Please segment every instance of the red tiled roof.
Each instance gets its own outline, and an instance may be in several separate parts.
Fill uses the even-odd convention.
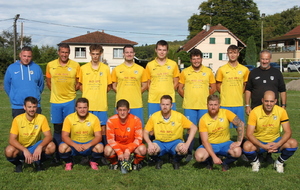
[[[284,36],[295,35],[296,35],[300,36],[300,25],[296,27],[290,31],[285,34]]]
[[[278,37],[273,38],[266,40],[267,42],[278,41],[283,41],[293,39],[299,38],[300,36],[300,25],[296,27],[290,31],[283,35]]]
[[[63,41],[60,43],[75,44],[99,44],[106,45],[104,44],[115,45],[125,45],[127,44],[136,45],[139,43],[122,38],[115,36],[103,32],[95,31],[97,32],[92,32],[87,34],[72,38]]]
[[[209,30],[208,31],[204,30],[201,31],[195,36],[190,40],[182,47],[184,51],[189,51],[199,44],[215,32],[219,32],[224,31],[222,32],[227,32],[231,35],[236,39],[241,42],[245,47],[247,45],[245,44],[225,27],[220,24],[219,24],[215,26],[211,26]]]

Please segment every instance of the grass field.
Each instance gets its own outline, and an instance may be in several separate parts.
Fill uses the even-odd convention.
[[[54,167],[48,167],[46,171],[36,173],[30,165],[26,165],[23,173],[13,173],[14,166],[7,161],[3,153],[0,156],[0,189],[97,189],[142,189],[146,190],[167,189],[298,189],[300,185],[300,177],[299,164],[300,154],[299,151],[285,163],[285,174],[280,174],[273,170],[271,165],[263,165],[258,173],[252,173],[250,164],[240,159],[226,172],[222,172],[220,166],[215,165],[212,171],[207,170],[200,164],[198,164],[193,160],[187,164],[182,162],[180,170],[173,170],[172,165],[168,163],[164,164],[162,170],[157,170],[152,166],[146,166],[140,171],[133,171],[123,176],[119,171],[109,170],[107,166],[100,166],[98,171],[91,170],[88,165],[82,165],[76,164],[72,171],[64,171],[63,165]],[[2,151],[8,144],[8,139],[9,131],[12,119],[8,98],[3,90],[2,79],[0,82],[0,131],[2,135],[0,137],[0,144]],[[293,137],[299,140],[300,136],[299,124],[300,120],[299,114],[300,110],[300,102],[298,99],[300,96],[300,92],[292,91],[288,91],[287,111],[288,111],[293,132]],[[48,89],[44,89],[42,103],[43,114],[49,118],[49,97],[50,93]],[[114,92],[109,92],[109,115],[113,114],[113,108],[115,97]],[[181,98],[177,95],[177,105],[178,111],[182,112],[181,103]],[[144,94],[144,103],[148,94]],[[275,159],[278,154],[272,154]],[[47,161],[46,166],[50,164]]]

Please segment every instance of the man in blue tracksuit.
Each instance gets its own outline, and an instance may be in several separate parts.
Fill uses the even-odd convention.
[[[24,99],[29,96],[32,96],[38,99],[38,108],[37,113],[41,113],[40,100],[41,102],[41,94],[44,88],[44,80],[43,73],[39,65],[31,61],[32,57],[32,48],[24,46],[19,54],[20,60],[18,60],[7,68],[4,79],[4,88],[6,92],[10,99],[12,110],[12,114],[13,118],[20,114],[25,112],[23,108],[24,103]]]

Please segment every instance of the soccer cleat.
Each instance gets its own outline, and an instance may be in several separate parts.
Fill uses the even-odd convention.
[[[274,169],[279,173],[284,173],[284,163],[281,163],[276,161],[275,163],[274,161]]]
[[[193,159],[193,155],[191,154],[187,154],[185,161],[188,162],[189,162]]]
[[[256,161],[251,163],[252,167],[252,171],[254,172],[258,172],[259,170],[260,164],[259,160]]]
[[[134,169],[132,170],[138,170],[139,171],[142,167],[142,165],[140,164],[133,164],[132,168]]]
[[[109,163],[105,157],[101,157],[101,159],[100,160],[103,165],[108,165]]]
[[[110,164],[109,167],[110,170],[117,170],[118,168],[118,164]]]
[[[174,162],[172,163],[174,170],[178,170],[180,167],[180,163],[178,162]]]
[[[35,163],[34,162],[35,169],[37,172],[42,171],[44,171],[43,165],[40,163],[39,164]]]
[[[161,169],[163,164],[163,161],[161,160],[157,162],[156,163],[155,168],[157,169]]]
[[[18,164],[17,166],[16,164],[15,171],[16,173],[20,173],[23,172],[23,168],[22,170],[23,165],[22,164]]]
[[[98,170],[98,163],[90,161],[91,162],[89,162],[92,169],[94,170]]]
[[[229,170],[229,166],[227,164],[223,164],[225,165],[222,165],[222,171],[228,171]]]
[[[72,170],[73,163],[71,161],[70,163],[66,163],[65,166],[65,170],[68,171]]]

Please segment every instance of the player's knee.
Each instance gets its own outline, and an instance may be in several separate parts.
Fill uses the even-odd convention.
[[[241,147],[237,147],[233,148],[231,152],[228,153],[233,157],[236,157],[237,158],[241,156],[242,152],[242,151]]]
[[[201,149],[198,149],[195,153],[195,158],[197,162],[202,162],[206,160],[206,157],[204,153]]]
[[[116,153],[114,151],[111,147],[112,146],[106,145],[104,149],[104,155],[107,157],[111,156]]]
[[[291,139],[288,140],[289,146],[288,148],[294,148],[298,147],[298,143],[296,139],[291,138]]]
[[[5,153],[6,157],[14,157],[14,155],[18,154],[16,153],[17,149],[14,147],[10,145],[8,145],[5,149]]]
[[[67,149],[70,148],[66,143],[63,143],[59,145],[59,151],[60,153],[64,153],[68,152]]]
[[[137,146],[136,153],[142,155],[146,155],[147,151],[147,149],[145,145],[140,145],[138,148]]]
[[[92,151],[98,153],[102,153],[104,150],[103,144],[98,144],[96,145],[95,145]]]
[[[47,146],[45,152],[47,154],[53,154],[55,151],[56,147],[54,143],[55,142],[50,142]]]
[[[247,142],[244,142],[243,146],[243,150],[247,152],[255,151],[256,149],[256,147],[249,141],[245,141]]]

